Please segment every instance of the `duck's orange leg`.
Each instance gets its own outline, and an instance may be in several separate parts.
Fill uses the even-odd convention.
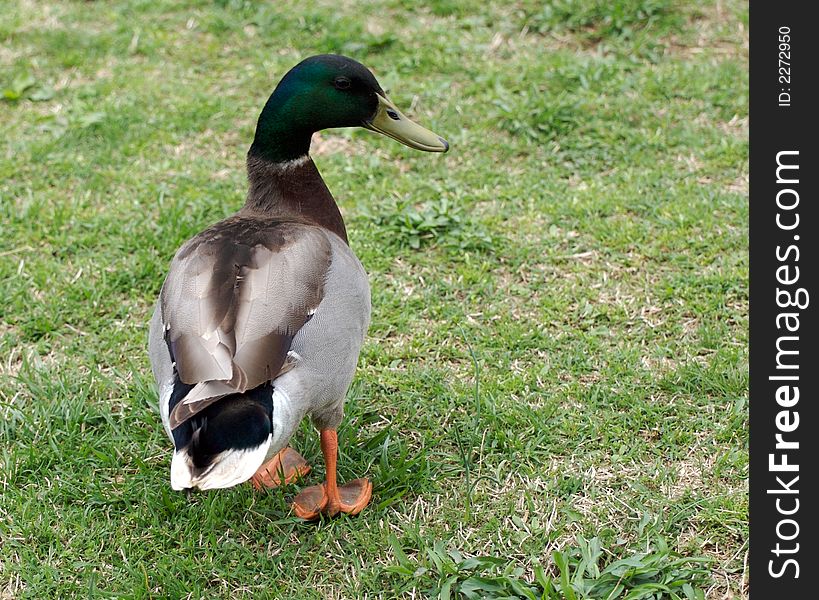
[[[295,514],[301,518],[310,520],[315,519],[321,514],[331,517],[336,515],[340,512],[351,515],[356,515],[369,503],[372,493],[372,484],[368,479],[364,478],[355,479],[342,486],[337,486],[336,471],[338,450],[337,433],[334,429],[326,429],[321,431],[321,447],[326,467],[326,481],[322,484],[307,488],[297,495],[293,505]]]
[[[286,447],[262,465],[252,477],[251,482],[256,489],[271,488],[290,483],[309,474],[311,467],[299,453],[290,447]]]

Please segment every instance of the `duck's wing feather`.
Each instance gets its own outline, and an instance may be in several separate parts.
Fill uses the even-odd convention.
[[[306,323],[323,299],[325,281],[331,260],[331,246],[326,233],[318,227],[298,223],[269,221],[235,217],[218,224],[199,235],[182,247],[173,261],[161,295],[161,305],[166,341],[180,381],[194,387],[174,408],[169,422],[172,429],[224,396],[249,390],[275,378],[284,366],[293,336]]]

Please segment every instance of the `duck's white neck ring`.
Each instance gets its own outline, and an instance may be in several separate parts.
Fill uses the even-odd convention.
[[[305,154],[293,159],[280,162],[270,163],[271,168],[280,170],[281,171],[286,171],[295,169],[302,166],[310,160],[309,154]]]

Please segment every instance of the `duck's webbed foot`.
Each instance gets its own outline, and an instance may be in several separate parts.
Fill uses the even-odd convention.
[[[315,519],[322,515],[331,517],[341,513],[352,515],[360,513],[369,502],[372,495],[372,483],[366,478],[356,479],[338,487],[336,480],[337,438],[336,430],[321,430],[321,444],[326,466],[326,479],[324,483],[304,489],[294,500],[293,506],[295,514],[301,518],[309,520]]]
[[[258,490],[265,488],[274,488],[284,484],[288,484],[310,473],[311,467],[299,453],[290,447],[286,447],[261,466],[251,478],[252,485]]]

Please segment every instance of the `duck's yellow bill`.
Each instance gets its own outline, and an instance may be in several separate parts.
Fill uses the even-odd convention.
[[[374,117],[363,125],[366,128],[388,136],[414,149],[431,152],[445,152],[450,148],[447,141],[431,131],[412,121],[402,114],[390,100],[379,94],[378,99],[379,104]]]

